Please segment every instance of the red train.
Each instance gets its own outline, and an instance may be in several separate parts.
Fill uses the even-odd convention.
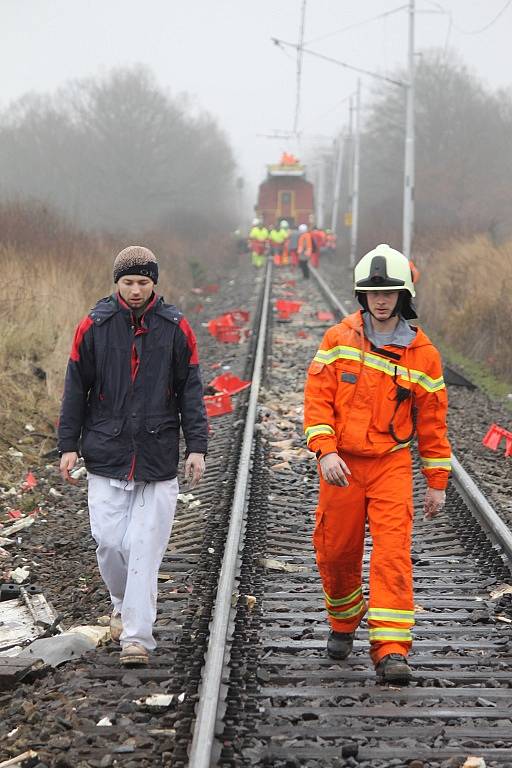
[[[292,154],[284,153],[279,163],[267,166],[267,179],[260,184],[257,203],[255,207],[256,214],[268,228],[284,218],[292,227],[301,224],[308,224],[314,220],[314,193],[313,184],[306,180],[306,168]]]

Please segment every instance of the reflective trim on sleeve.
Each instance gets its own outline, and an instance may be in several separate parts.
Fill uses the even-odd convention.
[[[335,435],[335,431],[330,425],[324,424],[320,424],[318,425],[314,425],[305,429],[305,433],[306,439],[308,444],[313,437],[320,435]]]
[[[421,463],[424,469],[440,469],[448,471],[451,471],[451,457],[445,458],[431,458],[420,456]]]
[[[390,622],[404,624],[408,624],[409,626],[413,626],[415,622],[414,617],[414,611],[389,609],[387,608],[370,608],[367,615],[367,620],[369,621]]]

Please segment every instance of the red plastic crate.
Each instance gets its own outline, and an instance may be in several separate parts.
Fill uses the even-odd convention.
[[[204,397],[207,415],[210,418],[227,414],[233,411],[232,401],[230,395],[226,393],[221,393],[217,395],[208,395]]]

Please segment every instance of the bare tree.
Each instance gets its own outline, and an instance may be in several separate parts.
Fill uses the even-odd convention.
[[[185,97],[172,99],[158,87],[149,73],[140,66],[126,70],[116,70],[102,80],[88,80],[71,83],[51,99],[33,96],[23,98],[0,116],[0,161],[3,173],[0,193],[4,199],[29,197],[50,202],[80,225],[108,230],[141,230],[163,222],[187,218],[191,223],[193,214],[199,212],[198,220],[226,225],[233,199],[235,163],[227,140],[211,116],[197,112]]]

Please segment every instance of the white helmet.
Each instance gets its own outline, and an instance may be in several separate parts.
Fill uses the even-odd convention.
[[[299,233],[303,233],[307,232],[308,228],[309,227],[305,224],[300,224],[298,228]]]
[[[376,248],[364,255],[355,267],[354,278],[354,289],[356,293],[372,291],[383,291],[404,290],[409,292],[411,298],[416,297],[409,262],[403,254],[386,244],[380,244]]]
[[[261,222],[260,223],[260,219],[256,217],[257,218],[254,218],[252,222],[252,226],[259,226]]]
[[[288,221],[284,220],[281,220],[280,225],[281,228],[289,228],[289,224]]]

